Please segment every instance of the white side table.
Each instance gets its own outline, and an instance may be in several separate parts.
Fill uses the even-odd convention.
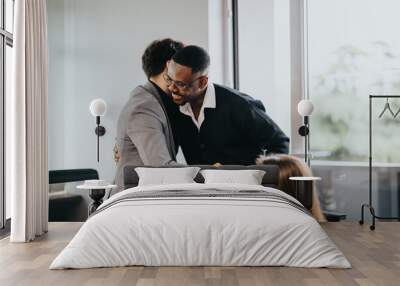
[[[99,206],[103,203],[103,198],[107,189],[113,189],[117,187],[117,185],[97,186],[84,185],[80,185],[76,187],[79,189],[89,190],[89,194],[90,198],[94,201],[88,206],[88,213],[89,217],[93,212],[95,212]]]
[[[295,192],[295,196],[299,201],[299,194],[301,194],[302,200],[304,204],[305,202],[305,207],[310,210],[312,207],[313,187],[313,185],[314,181],[318,181],[322,179],[319,177],[303,177],[299,176],[301,177],[289,177],[289,180],[295,181],[296,185]]]

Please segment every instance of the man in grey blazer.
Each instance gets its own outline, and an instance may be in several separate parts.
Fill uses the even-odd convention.
[[[117,126],[117,149],[119,158],[117,164],[117,169],[115,182],[121,189],[123,185],[123,170],[126,165],[151,165],[156,166],[176,164],[176,147],[170,121],[168,114],[174,114],[175,105],[170,97],[170,93],[163,77],[166,72],[166,64],[178,50],[183,49],[183,44],[169,39],[153,41],[146,49],[142,57],[142,67],[149,81],[145,84],[137,87],[130,93],[130,97],[120,114]]]

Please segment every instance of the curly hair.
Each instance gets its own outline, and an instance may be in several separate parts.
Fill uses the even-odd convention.
[[[153,41],[145,50],[142,56],[142,66],[143,70],[148,78],[158,75],[163,71],[165,67],[167,62],[173,57],[173,55],[184,47],[183,43],[168,38],[165,39]]]

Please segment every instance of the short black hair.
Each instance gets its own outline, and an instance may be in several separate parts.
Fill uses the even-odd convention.
[[[191,68],[193,74],[198,72],[202,72],[208,69],[210,62],[210,57],[206,50],[200,47],[194,45],[190,45],[185,47],[176,53],[172,58],[175,63]]]
[[[180,50],[184,47],[183,43],[168,38],[165,39],[153,41],[145,50],[142,56],[142,66],[143,70],[148,78],[158,75],[164,70],[166,64],[172,57],[176,52]]]

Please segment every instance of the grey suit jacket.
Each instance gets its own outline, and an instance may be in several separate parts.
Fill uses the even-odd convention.
[[[176,164],[176,153],[171,126],[164,106],[160,96],[157,90],[152,83],[148,82],[145,85],[136,87],[131,93],[129,99],[120,114],[117,125],[117,144],[120,154],[120,159],[117,165],[117,169],[115,182],[119,187],[123,187],[123,170],[126,165],[146,165],[159,166],[163,165]]]

